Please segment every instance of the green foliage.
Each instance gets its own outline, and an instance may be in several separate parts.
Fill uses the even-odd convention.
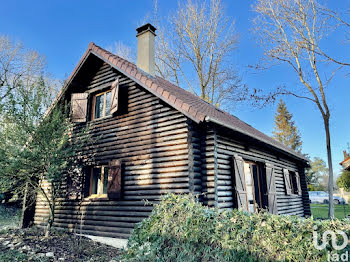
[[[0,134],[2,138],[2,142],[0,145],[0,164],[2,167],[0,170],[0,192],[9,192],[17,194],[21,194],[23,190],[23,186],[24,179],[17,174],[16,161],[22,153],[22,150],[32,135],[36,130],[37,126],[52,98],[52,90],[42,76],[34,82],[28,85],[21,81],[16,88],[8,95],[4,101],[0,116],[2,123],[0,130]]]
[[[312,240],[313,228],[316,224],[319,233],[329,230],[340,229],[349,235],[350,231],[349,220],[316,221],[311,218],[307,219],[291,216],[278,216],[263,212],[256,214],[248,213],[240,210],[224,211],[203,206],[192,196],[181,196],[172,194],[163,197],[161,203],[155,206],[150,217],[137,224],[128,242],[128,248],[124,254],[124,260],[129,261],[325,261],[327,257],[327,251],[331,251],[331,247],[327,246],[326,250],[318,250],[314,248]]]
[[[341,174],[337,180],[337,185],[339,188],[343,188],[347,191],[350,191],[350,171],[344,170],[343,170]]]
[[[313,161],[310,161],[310,166],[311,167],[306,170],[306,174],[308,182],[308,189],[311,191],[327,191],[328,185],[328,175],[329,171],[324,160],[318,157],[314,157]]]
[[[16,250],[5,250],[0,253],[0,261],[4,261],[19,262],[24,262],[28,261],[29,258],[28,255],[27,255]]]
[[[302,143],[300,133],[295,125],[295,122],[291,119],[293,119],[293,115],[288,111],[285,103],[280,99],[277,109],[277,113],[275,115],[275,125],[273,133],[273,137],[278,141],[282,143],[286,146],[294,150],[294,151],[301,152]]]
[[[77,138],[71,139],[70,134],[72,126],[68,117],[69,113],[68,106],[57,104],[48,115],[44,116],[45,111],[51,103],[52,99],[52,90],[46,80],[42,76],[29,85],[21,82],[12,92],[8,94],[3,105],[0,116],[3,121],[0,132],[4,142],[0,145],[0,192],[11,192],[20,195],[26,190],[29,201],[34,200],[38,191],[43,195],[50,209],[49,226],[53,223],[55,208],[55,204],[57,197],[61,196],[62,185],[68,172],[80,166],[79,159],[77,153],[88,138],[83,127],[80,136],[77,134]],[[49,183],[48,190],[44,190],[39,182],[44,180]]]

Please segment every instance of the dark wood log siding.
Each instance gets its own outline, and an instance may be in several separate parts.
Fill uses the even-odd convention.
[[[214,131],[205,127],[201,128],[204,130],[202,135],[203,137],[201,146],[202,150],[201,152],[202,164],[202,181],[203,203],[211,207],[215,207],[217,202],[216,201],[216,196],[215,175],[217,172],[216,161],[214,151]]]
[[[78,193],[77,200],[61,199],[57,208],[54,226],[65,228],[88,234],[113,237],[127,237],[136,223],[140,221],[150,213],[152,206],[145,206],[143,200],[147,199],[153,203],[159,200],[161,194],[171,193],[187,193],[191,191],[197,194],[201,194],[201,138],[198,132],[192,128],[193,124],[181,113],[166,105],[162,101],[116,71],[104,63],[99,69],[88,86],[89,90],[110,85],[119,74],[120,80],[120,109],[115,116],[92,122],[91,136],[97,140],[93,148],[87,146],[83,152],[88,158],[89,165],[107,164],[111,159],[121,159],[123,163],[122,179],[123,187],[122,200],[116,201],[80,198]],[[48,210],[42,196],[39,196],[36,208],[35,224],[46,225]],[[75,124],[76,131],[86,124]]]
[[[219,208],[230,208],[234,207],[232,180],[232,164],[230,160],[232,156],[236,153],[246,159],[255,159],[255,160],[263,163],[268,162],[274,165],[276,177],[277,204],[278,214],[285,214],[303,216],[310,216],[310,207],[308,201],[307,187],[303,165],[302,163],[297,164],[297,162],[286,157],[282,157],[282,154],[275,152],[259,146],[252,141],[248,142],[240,137],[238,138],[235,133],[225,129],[221,129],[216,136],[217,142],[210,142],[217,145],[217,153],[218,171],[216,187],[218,203],[217,204]],[[292,171],[298,171],[301,178],[301,187],[303,192],[302,196],[296,195],[287,196],[285,192],[283,176],[283,168],[287,168]]]

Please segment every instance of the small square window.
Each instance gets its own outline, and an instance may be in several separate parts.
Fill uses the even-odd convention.
[[[93,98],[93,103],[92,118],[93,120],[96,119],[102,118],[107,116],[110,115],[111,94],[111,91],[110,90],[102,93],[96,94]]]

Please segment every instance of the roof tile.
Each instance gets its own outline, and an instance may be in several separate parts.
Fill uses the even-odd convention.
[[[131,76],[135,77],[135,76],[137,72],[138,71],[134,68],[133,67],[130,73]]]
[[[182,107],[183,101],[179,99],[176,99],[175,105],[180,108]]]
[[[136,79],[140,80],[142,76],[142,75],[139,71],[135,76]]]
[[[146,84],[147,79],[148,80],[146,76],[144,75],[142,75],[141,80],[140,78],[141,83]]]
[[[133,68],[129,66],[126,71],[126,73],[131,74],[131,72],[133,69]]]
[[[186,103],[183,103],[181,107],[183,110],[188,112],[190,108],[190,105]]]
[[[165,99],[168,99],[170,95],[171,94],[167,91],[165,89],[162,95]]]
[[[147,85],[145,86],[151,87],[151,86],[153,83],[153,81],[149,79],[148,79],[145,84]]]
[[[121,68],[121,67],[123,63],[123,62],[120,58],[116,65],[117,67]]]
[[[176,98],[173,94],[170,94],[169,98],[169,102],[173,104],[175,104]]]
[[[164,90],[162,87],[158,86],[156,90],[157,93],[161,95],[163,95],[161,94],[165,91]]]
[[[196,115],[198,111],[193,107],[191,107],[188,112],[188,113],[194,117],[196,117]]]
[[[123,70],[125,72],[128,66],[126,61],[123,61],[122,63],[121,70]]]
[[[153,82],[150,88],[154,90],[156,90],[158,86],[157,84]]]

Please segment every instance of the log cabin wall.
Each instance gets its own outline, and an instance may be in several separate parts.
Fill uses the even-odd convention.
[[[88,90],[110,85],[116,77],[120,76],[120,109],[115,116],[91,122],[91,136],[95,141],[94,146],[85,149],[83,153],[87,159],[86,165],[91,166],[104,164],[113,159],[122,159],[122,199],[115,201],[83,198],[82,194],[84,182],[84,175],[75,174],[78,178],[75,194],[65,198],[60,199],[56,211],[54,227],[65,228],[86,234],[113,237],[128,237],[135,224],[150,214],[153,206],[145,205],[144,200],[148,200],[152,203],[157,202],[162,194],[171,193],[187,193],[192,192],[199,195],[202,191],[201,170],[201,138],[199,130],[193,130],[193,123],[182,114],[169,106],[153,95],[106,64],[101,64],[87,85]],[[48,215],[48,207],[39,193],[36,207],[35,224],[45,226]],[[78,130],[86,124],[75,124],[74,130]]]
[[[233,175],[232,160],[232,155],[237,154],[246,159],[253,159],[257,162],[263,163],[268,162],[273,164],[275,168],[275,173],[277,197],[277,208],[278,214],[283,214],[303,216],[309,216],[311,215],[305,175],[305,164],[289,158],[278,152],[275,152],[263,146],[236,133],[224,128],[220,128],[214,137],[217,141],[210,142],[215,146],[217,158],[217,179],[216,183],[217,205],[220,208],[233,208],[235,205],[232,173]],[[287,168],[291,171],[295,171],[299,172],[301,183],[302,195],[286,195],[283,174],[283,168]]]
[[[76,232],[93,235],[124,238],[128,237],[135,224],[148,216],[152,209],[152,204],[157,202],[162,194],[171,193],[192,193],[200,196],[199,200],[210,207],[227,208],[235,208],[233,177],[232,156],[236,153],[245,158],[253,159],[263,163],[267,161],[275,165],[278,214],[289,214],[302,216],[310,214],[304,169],[304,164],[286,156],[254,140],[249,140],[246,136],[215,125],[197,124],[140,86],[100,60],[95,59],[80,69],[70,89],[66,91],[65,99],[69,102],[71,93],[88,92],[93,93],[110,87],[113,81],[118,77],[120,82],[119,99],[119,109],[114,116],[87,122],[94,145],[87,145],[82,152],[86,168],[99,165],[107,165],[110,160],[122,160],[122,196],[120,200],[96,199],[84,197],[87,185],[83,170],[74,170],[72,183],[64,184],[64,197],[60,198],[57,206],[54,227],[67,228]],[[300,172],[302,196],[285,194],[282,168]],[[48,216],[48,208],[41,194],[38,194],[34,223],[41,226],[46,224]],[[87,124],[74,124],[73,135],[78,134]],[[144,200],[148,200],[151,205],[145,205]],[[47,190],[49,186],[43,182]],[[93,108],[91,103],[88,108]]]

